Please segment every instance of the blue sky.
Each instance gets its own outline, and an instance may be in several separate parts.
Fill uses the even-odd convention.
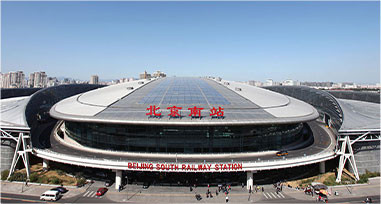
[[[2,41],[2,72],[21,70],[27,73],[43,70],[50,76],[63,76],[87,80],[94,74],[98,74],[101,79],[116,79],[124,77],[136,77],[145,70],[152,72],[156,70],[164,71],[170,76],[218,76],[231,80],[258,80],[263,81],[269,78],[279,81],[290,79],[302,81],[323,81],[367,83],[376,83],[380,81],[380,2],[6,2],[2,1],[1,5]]]

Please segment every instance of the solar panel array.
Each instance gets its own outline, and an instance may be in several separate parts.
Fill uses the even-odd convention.
[[[161,104],[165,105],[174,104],[207,104],[226,105],[231,103],[226,99],[217,91],[207,83],[203,80],[196,78],[189,78],[175,77],[173,78],[168,78],[164,80],[154,88],[144,97],[140,100],[139,104]]]

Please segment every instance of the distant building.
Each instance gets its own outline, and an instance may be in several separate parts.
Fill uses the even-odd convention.
[[[166,77],[166,74],[165,73],[160,71],[157,71],[153,73],[153,77],[157,78],[160,77]]]
[[[28,86],[32,88],[42,88],[47,87],[47,77],[46,73],[41,71],[42,72],[35,72],[30,74],[29,77]]]
[[[98,75],[92,75],[90,79],[89,85],[90,84],[99,84],[99,79]]]
[[[326,88],[333,87],[331,86],[335,83],[331,82],[302,82],[301,85],[303,85],[311,87],[328,87]]]
[[[59,82],[56,77],[48,77],[47,80],[47,87],[55,86],[59,85]]]
[[[271,79],[267,79],[265,83],[265,86],[272,86],[276,85],[274,81]]]
[[[145,70],[144,72],[140,74],[140,79],[150,79],[151,78],[151,74],[148,74]]]
[[[300,85],[300,82],[289,79],[284,81],[283,81],[282,85],[289,86],[295,86]]]
[[[24,71],[15,71],[17,72],[12,72],[1,74],[1,87],[4,88],[21,88],[25,87],[25,76],[23,72]]]
[[[247,84],[254,86],[261,86],[264,84],[262,82],[258,81],[251,80],[247,82],[249,83]]]

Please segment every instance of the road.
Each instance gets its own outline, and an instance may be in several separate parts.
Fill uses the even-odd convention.
[[[101,197],[93,196],[92,191],[97,190],[94,188],[90,188],[85,193],[68,199],[63,198],[57,201],[59,203],[118,203],[110,200],[105,197]],[[52,202],[46,202],[40,201],[38,196],[31,196],[18,194],[1,193],[1,203],[54,203]],[[261,203],[316,203],[316,200],[300,200],[284,195],[284,198],[279,196],[280,199],[269,199],[265,198],[266,194],[261,194],[262,198],[259,201]],[[329,203],[361,203],[365,200],[366,196],[359,196],[361,197],[342,198],[330,199]],[[380,195],[370,196],[374,203],[380,203]],[[204,198],[202,201],[205,202],[215,202],[216,200]],[[155,196],[159,204],[160,202],[160,197]],[[253,203],[258,203],[257,199],[256,201],[250,201]],[[234,203],[235,198],[236,197],[232,197]],[[252,196],[258,196],[257,194]],[[196,200],[193,202],[197,202]]]

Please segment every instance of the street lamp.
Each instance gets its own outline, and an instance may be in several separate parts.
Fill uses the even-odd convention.
[[[128,188],[127,190],[128,184],[128,176],[125,176],[126,180],[127,178],[126,189],[126,197],[128,201]]]

